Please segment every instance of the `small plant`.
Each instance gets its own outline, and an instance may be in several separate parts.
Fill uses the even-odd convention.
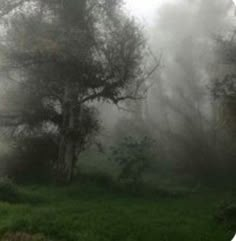
[[[15,202],[19,201],[20,197],[20,195],[19,191],[17,187],[9,178],[5,177],[1,177],[0,180],[0,201],[9,202]]]
[[[121,169],[120,174],[118,178],[120,183],[134,187],[135,189],[143,184],[143,174],[150,166],[151,161],[153,157],[153,153],[154,141],[147,137],[142,138],[138,139],[131,137],[126,137],[115,147],[112,148],[112,157],[115,162],[119,165]]]

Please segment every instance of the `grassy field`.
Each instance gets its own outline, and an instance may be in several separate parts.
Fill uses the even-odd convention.
[[[1,234],[8,233],[23,232],[31,234],[42,234],[50,240],[79,241],[214,241],[228,241],[232,239],[234,233],[224,226],[216,222],[214,218],[214,214],[216,209],[219,204],[228,194],[224,192],[217,192],[208,190],[177,198],[157,197],[136,197],[126,194],[116,193],[94,185],[74,185],[68,188],[62,188],[50,186],[34,186],[22,187],[24,193],[30,197],[28,201],[17,203],[0,202],[0,230]]]

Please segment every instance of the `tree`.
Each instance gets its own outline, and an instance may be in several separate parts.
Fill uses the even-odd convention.
[[[235,159],[236,155],[235,151],[236,123],[236,74],[235,70],[236,58],[236,48],[235,33],[233,33],[232,38],[227,38],[219,37],[216,42],[217,43],[218,57],[221,63],[224,67],[220,74],[214,80],[212,86],[212,92],[214,97],[216,108],[216,113],[218,117],[218,125],[221,133],[219,143],[220,141],[219,149],[221,153],[220,153],[227,169],[227,174],[230,173],[234,176],[236,166]]]
[[[151,168],[151,163],[154,158],[155,149],[154,140],[150,139],[149,137],[145,136],[141,138],[136,138],[129,136],[119,141],[116,146],[112,148],[112,159],[118,164],[121,169],[119,176],[119,181],[131,186],[137,190],[143,183],[143,175],[147,169]]]
[[[235,135],[236,128],[235,124],[236,118],[236,74],[226,74],[224,78],[215,80],[213,87],[213,92],[216,99],[220,100],[221,104],[222,104],[224,122],[227,126],[228,128],[232,130],[234,135]]]
[[[236,47],[235,34],[234,32],[231,39],[218,38],[217,41],[218,52],[218,56],[222,63],[226,66],[223,76],[214,80],[212,91],[213,90],[214,98],[220,100],[223,107],[224,116],[227,120],[225,122],[229,127],[233,129],[235,135],[236,105],[236,73],[235,69],[236,59]]]
[[[6,28],[6,40],[1,47],[4,58],[4,70],[8,79],[14,79],[18,89],[18,93],[25,101],[18,110],[18,119],[21,125],[28,128],[31,133],[36,130],[41,132],[47,125],[47,131],[53,126],[57,128],[59,150],[57,159],[54,166],[57,181],[67,182],[71,180],[77,155],[83,148],[88,137],[97,130],[98,125],[90,104],[99,101],[109,101],[116,104],[121,101],[128,99],[135,99],[139,94],[139,88],[144,80],[141,66],[144,42],[140,29],[136,25],[134,21],[126,17],[122,12],[120,1],[114,0],[63,0],[59,1],[53,0],[30,0],[28,1],[15,1],[22,5],[16,7],[8,17],[9,22]],[[4,0],[6,7],[11,2]]]

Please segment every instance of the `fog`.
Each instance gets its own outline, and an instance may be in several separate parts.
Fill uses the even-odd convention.
[[[120,72],[128,76],[135,76],[132,84],[127,85],[125,89],[112,90],[108,95],[105,88],[101,91],[102,86],[91,85],[86,91],[80,93],[79,85],[75,82],[72,86],[65,86],[65,90],[73,92],[77,88],[81,96],[74,100],[83,99],[87,101],[80,110],[78,127],[81,138],[80,145],[75,145],[74,152],[75,163],[82,163],[79,157],[80,153],[98,150],[109,156],[110,148],[117,145],[123,139],[129,137],[140,139],[147,137],[155,141],[156,157],[155,165],[172,171],[188,169],[188,175],[210,175],[211,171],[219,173],[222,168],[224,173],[231,168],[234,152],[232,129],[227,122],[232,117],[227,117],[226,110],[222,101],[214,96],[213,89],[217,86],[217,82],[235,74],[235,61],[229,60],[231,53],[227,48],[233,44],[236,24],[235,7],[233,1],[217,0],[195,0],[137,1],[127,0],[118,12],[124,11],[120,22],[125,21],[126,17],[138,27],[130,36],[133,44],[128,47],[132,51],[134,62],[125,61],[123,54],[117,55],[104,52],[108,47],[123,51],[125,44],[121,41],[130,41],[124,37],[130,32],[120,33],[121,39],[115,31],[124,31],[115,25],[110,14],[103,20],[101,16],[86,21],[93,26],[93,20],[98,22],[94,26],[95,45],[88,46],[88,52],[84,53],[85,45],[84,40],[77,39],[77,45],[82,47],[77,60],[81,61],[80,54],[87,55],[93,48],[97,50],[93,54],[94,65],[101,61],[100,67],[95,67],[96,71],[104,68],[104,74],[99,72],[90,78],[100,78],[101,84],[104,80],[102,76],[115,76],[119,79]],[[11,30],[2,32],[2,38],[10,38],[2,46],[2,84],[1,120],[3,128],[3,135],[7,136],[3,142],[3,146],[9,146],[2,151],[3,160],[6,152],[15,154],[15,142],[20,134],[26,138],[31,135],[39,137],[42,133],[53,136],[53,148],[57,149],[57,136],[60,131],[60,116],[63,112],[64,99],[68,94],[62,95],[62,88],[56,87],[55,76],[60,79],[66,72],[69,76],[73,71],[57,72],[53,73],[53,67],[49,65],[39,72],[40,68],[33,69],[26,67],[31,59],[27,49],[30,45],[34,54],[41,62],[42,51],[46,52],[45,56],[60,55],[75,53],[75,49],[70,49],[64,39],[48,39],[47,30],[34,26],[34,22],[25,24],[23,19],[16,14],[15,30],[11,28],[6,24],[1,27]],[[23,12],[27,17],[28,11],[36,14],[36,21],[43,21],[50,26],[54,21],[51,15],[54,10],[44,10],[45,5],[26,4],[23,8]],[[24,75],[17,70],[12,70],[7,61],[18,62],[21,69],[23,64]],[[21,36],[17,29],[23,26],[25,33]],[[83,65],[80,70],[85,71],[84,76],[90,76]],[[135,99],[132,91],[139,85]],[[27,89],[22,83],[29,77]],[[2,169],[7,168],[5,159],[2,163]],[[42,75],[39,82],[34,82],[38,75]],[[65,107],[66,121],[70,115]],[[76,125],[76,120],[72,121],[67,124]],[[9,138],[9,133],[13,133],[14,139]],[[5,55],[4,49],[8,49],[9,54]],[[87,123],[91,125],[83,132]],[[121,96],[126,93],[132,98]],[[61,53],[57,52],[61,43]],[[57,62],[53,58],[52,62],[57,66]],[[62,80],[61,86],[65,85],[66,81]],[[108,69],[101,66],[107,63]],[[91,32],[84,37],[90,38]],[[50,78],[49,82],[40,82]],[[116,11],[114,7],[108,11]],[[107,162],[107,166],[114,164]],[[99,6],[95,11],[100,11]],[[7,18],[10,22],[11,15]],[[140,48],[137,53],[135,48]],[[34,103],[38,103],[37,109]],[[228,149],[223,143],[227,143]],[[104,46],[99,48],[99,44]]]
[[[157,141],[157,149],[159,153],[159,158],[165,163],[172,162],[172,165],[189,166],[190,172],[194,172],[199,168],[207,172],[211,165],[216,169],[224,170],[228,165],[224,155],[232,148],[231,133],[223,123],[222,117],[223,113],[218,101],[213,96],[212,87],[217,79],[222,79],[228,74],[235,74],[235,63],[224,62],[219,54],[219,38],[227,40],[233,38],[235,23],[235,5],[230,1],[179,0],[163,2],[150,12],[149,20],[138,18],[138,22],[144,25],[144,32],[147,36],[149,61],[153,64],[160,62],[159,66],[148,81],[151,85],[144,100],[139,101],[126,112],[115,106],[101,105],[101,115],[103,122],[103,130],[106,135],[102,140],[110,144],[121,134],[129,136],[149,135]],[[134,9],[133,13],[141,15],[141,13]],[[149,15],[144,10],[143,17]],[[127,104],[121,104],[124,109]],[[223,148],[224,142],[228,147]]]
[[[151,77],[152,86],[149,90],[146,100],[142,101],[144,118],[150,118],[159,125],[176,125],[178,121],[183,121],[177,112],[186,112],[187,115],[194,120],[197,118],[205,118],[211,121],[213,117],[213,112],[214,106],[210,89],[212,83],[215,77],[219,75],[223,76],[231,66],[223,63],[218,55],[216,41],[219,36],[226,38],[232,37],[235,24],[234,13],[234,7],[231,1],[202,1],[198,0],[194,1],[187,0],[183,1],[163,1],[156,4],[152,4],[152,11],[145,9],[141,10],[142,3],[132,7],[132,0],[127,4],[134,16],[141,16],[145,18],[137,21],[144,26],[143,30],[147,37],[148,47],[151,52],[149,56],[151,62],[155,63],[160,61],[160,66]],[[104,122],[111,127],[117,120],[119,115],[130,115],[127,113],[123,113],[115,107],[111,107],[105,106],[104,109],[112,108],[104,111]],[[151,25],[147,24],[148,20],[152,21]],[[114,114],[106,115],[114,110]],[[109,119],[111,120],[109,125]]]
[[[219,241],[232,239],[236,226],[236,68],[236,6],[233,0],[33,0],[0,0],[0,215],[0,241],[73,241],[77,240],[90,241],[147,241],[160,240],[187,241],[212,240]]]

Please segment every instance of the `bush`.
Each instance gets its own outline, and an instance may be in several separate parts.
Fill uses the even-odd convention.
[[[143,175],[146,170],[150,167],[153,156],[154,145],[154,141],[147,137],[142,138],[138,139],[131,137],[126,137],[115,147],[112,148],[112,159],[120,166],[121,170],[118,179],[121,184],[125,186],[129,186],[132,189],[136,189],[143,184]]]
[[[225,224],[229,227],[233,229],[235,229],[236,227],[236,202],[234,201],[230,201],[232,202],[223,202],[218,208],[215,216],[218,221]]]
[[[57,157],[57,145],[50,136],[41,136],[37,137],[27,137],[23,138],[15,144],[14,149],[14,153],[10,158],[8,162],[7,172],[10,177],[17,181],[22,182],[35,182],[33,181],[40,182],[49,181],[51,176],[52,159],[54,161]]]
[[[0,201],[9,202],[16,202],[20,200],[21,198],[20,192],[19,191],[17,187],[10,179],[6,177],[2,177],[1,179],[0,177]]]
[[[80,173],[76,178],[77,181],[79,181],[79,183],[89,184],[93,184],[102,186],[107,187],[111,187],[113,185],[114,181],[111,175],[107,174],[108,173],[98,172],[92,172],[90,173]]]

